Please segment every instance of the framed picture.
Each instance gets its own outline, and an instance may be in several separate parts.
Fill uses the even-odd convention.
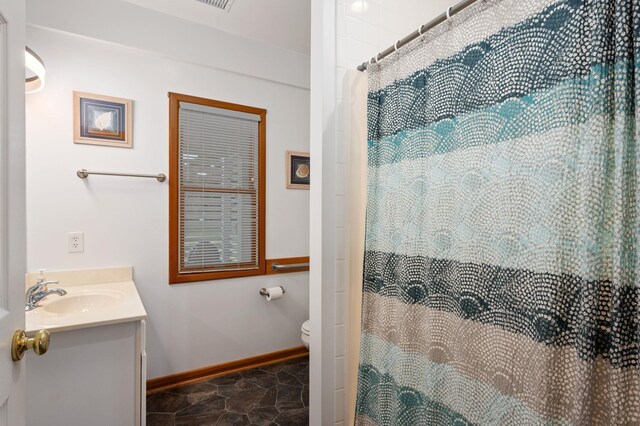
[[[287,151],[286,156],[286,166],[287,188],[292,189],[309,189],[310,185],[310,157],[309,153]]]
[[[74,119],[74,143],[110,146],[128,148],[132,148],[132,101],[127,99],[73,91]]]

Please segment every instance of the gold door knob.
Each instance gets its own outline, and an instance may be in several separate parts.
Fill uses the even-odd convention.
[[[32,349],[38,355],[42,355],[46,353],[48,349],[50,340],[50,333],[46,330],[41,330],[37,332],[33,338],[28,338],[24,330],[17,330],[14,334],[12,341],[12,357],[13,361],[19,361],[24,357],[24,353],[29,349]]]

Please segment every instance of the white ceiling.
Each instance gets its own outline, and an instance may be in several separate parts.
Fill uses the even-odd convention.
[[[224,11],[196,0],[124,0],[131,3],[160,12],[205,25],[233,34],[260,41],[309,55],[310,51],[310,0],[236,0],[228,13]]]

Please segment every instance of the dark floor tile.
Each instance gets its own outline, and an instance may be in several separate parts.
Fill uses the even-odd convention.
[[[259,387],[255,382],[249,381],[246,379],[241,379],[236,383],[236,387],[240,388],[241,389],[248,389],[255,388]]]
[[[192,393],[187,395],[188,401],[192,404],[193,404],[209,399],[213,396],[217,395],[217,393],[201,392],[195,392],[197,393]]]
[[[169,393],[158,393],[147,397],[147,413],[174,413],[189,406],[190,404],[186,395],[182,395]]]
[[[266,374],[271,374],[273,373],[268,373],[259,369],[252,369],[250,370],[246,370],[241,372],[240,374],[241,374],[243,378],[248,379],[263,376]]]
[[[276,363],[278,364],[273,364],[260,367],[259,370],[270,373],[276,373],[284,368],[285,364],[281,363]]]
[[[276,404],[276,408],[281,411],[295,409],[304,408],[304,405],[301,399],[297,401],[278,401]]]
[[[238,373],[234,373],[232,374],[226,375],[213,378],[207,380],[208,383],[211,383],[217,385],[233,385],[237,383],[238,381],[242,379],[242,376]]]
[[[241,389],[234,385],[220,385],[222,386],[218,386],[218,389],[217,394],[225,396],[230,396],[235,394],[239,392]]]
[[[216,412],[216,411],[225,410],[225,402],[226,398],[218,395],[214,395],[209,398],[201,401],[181,410],[176,413],[176,418],[181,417],[197,414]]]
[[[286,385],[277,385],[277,402],[288,401],[301,401],[301,393],[302,389],[301,387],[297,387]]]
[[[304,365],[295,364],[293,365],[285,365],[285,366],[282,371],[284,371],[290,374],[294,375],[306,370],[308,366]]]
[[[309,370],[308,366],[294,374],[298,380],[299,380],[304,384],[308,384],[309,380]]]
[[[221,416],[216,424],[218,426],[233,426],[250,425],[251,422],[246,414],[242,414],[236,413],[228,412]]]
[[[211,426],[216,425],[218,421],[223,415],[228,413],[224,410],[219,410],[219,411],[194,414],[187,416],[180,417],[176,417],[175,422],[175,426]]]
[[[281,426],[300,426],[309,424],[309,411],[306,407],[301,409],[295,409],[282,412],[276,418],[274,422]]]
[[[275,406],[277,399],[277,387],[273,387],[267,390],[264,396],[259,402],[257,406],[260,407],[264,407]]]
[[[146,424],[149,426],[174,426],[174,414],[162,413],[148,413],[146,417]]]
[[[256,406],[266,393],[266,390],[259,388],[255,388],[251,389],[243,390],[227,398],[226,403],[226,407],[227,411],[238,413],[246,413]]]
[[[295,359],[290,361],[286,361],[283,370],[289,373],[294,374],[298,373],[306,369],[308,373],[309,364],[305,357],[302,359]]]
[[[267,389],[279,383],[276,377],[273,373],[268,373],[257,369],[255,370],[249,370],[243,373],[244,381],[245,381]]]
[[[304,374],[298,373],[294,375],[296,378],[302,385],[310,383],[309,382],[309,378],[308,374]]]
[[[270,407],[255,408],[248,413],[248,417],[252,424],[259,425],[267,425],[271,424],[274,419],[278,416],[279,410],[272,406]]]
[[[263,388],[268,389],[273,387],[278,384],[278,381],[276,376],[272,374],[271,374],[260,377],[262,378],[248,379],[246,380],[252,380],[256,383],[255,384]]]
[[[296,377],[289,373],[285,371],[279,371],[276,376],[279,384],[281,384],[300,387],[303,385],[302,384]]]
[[[181,394],[190,394],[200,392],[205,392],[212,393],[217,391],[217,387],[215,384],[204,382],[197,382],[173,388],[167,391],[168,393]]]
[[[205,426],[212,425],[291,426],[308,426],[308,407],[309,399],[308,376],[308,359],[304,358],[271,365],[260,368],[209,379],[172,389],[166,392],[147,396],[147,425],[152,426]]]

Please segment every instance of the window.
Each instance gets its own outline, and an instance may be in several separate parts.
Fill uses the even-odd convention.
[[[265,274],[265,184],[266,110],[178,94],[170,93],[170,213],[169,270],[170,284]]]

